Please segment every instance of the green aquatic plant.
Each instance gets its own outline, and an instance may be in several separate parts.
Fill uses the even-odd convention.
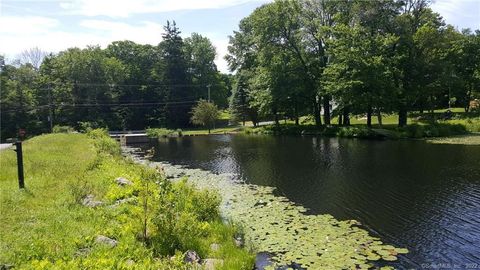
[[[311,215],[306,213],[307,209],[290,201],[284,197],[274,195],[274,188],[240,183],[235,183],[230,175],[217,175],[197,169],[187,169],[166,164],[162,164],[167,175],[176,176],[184,175],[188,177],[188,181],[200,188],[217,190],[223,197],[222,210],[223,215],[243,228],[246,244],[258,252],[268,252],[272,254],[275,266],[289,265],[295,263],[309,269],[324,269],[328,268],[343,269],[367,269],[373,267],[375,261],[396,261],[398,254],[408,253],[407,249],[386,245],[378,238],[371,236],[365,229],[361,228],[361,224],[354,220],[339,221],[330,215]]]

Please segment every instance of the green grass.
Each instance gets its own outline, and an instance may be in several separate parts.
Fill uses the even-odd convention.
[[[442,138],[428,139],[427,142],[437,144],[449,144],[470,145],[480,145],[480,134],[471,134],[473,135],[455,136],[444,138]]]
[[[213,129],[211,129],[210,134],[215,134],[234,133],[238,132],[243,128],[236,126],[233,126],[229,127],[225,127]],[[208,135],[208,129],[188,129],[183,131],[183,135]]]
[[[223,269],[250,269],[253,262],[252,255],[245,250],[235,247],[232,239],[235,229],[231,226],[223,224],[218,213],[218,205],[191,198],[205,198],[204,192],[193,190],[189,187],[174,185],[162,193],[172,205],[193,205],[193,208],[158,208],[159,193],[161,188],[152,183],[150,189],[146,188],[147,178],[152,177],[164,187],[171,185],[155,172],[127,160],[118,155],[118,146],[100,132],[94,133],[89,137],[83,134],[55,134],[38,136],[24,142],[25,190],[18,190],[15,153],[10,150],[0,151],[0,264],[11,265],[18,269],[176,269],[183,268],[182,253],[188,248],[195,248],[203,258],[220,258],[226,260]],[[161,230],[162,210],[168,209],[181,216],[189,216],[188,223],[174,218],[170,221],[174,237],[181,239],[171,252],[164,252],[162,248],[167,243],[157,240],[156,236],[167,234]],[[86,194],[93,194],[97,199],[105,202],[105,207],[87,208],[79,203]],[[149,198],[149,207],[147,213],[148,239],[140,238],[144,214],[142,198]],[[112,249],[95,243],[94,238],[99,235],[104,235],[118,240],[118,245]],[[113,180],[121,176],[130,179],[134,185],[120,188]],[[131,197],[137,202],[111,207],[116,200]],[[203,209],[211,214],[208,220],[202,220],[196,209]],[[208,248],[212,242],[220,244],[220,250],[213,252]],[[188,192],[189,196],[180,199],[175,194]],[[177,259],[171,261],[170,256],[175,254]],[[88,250],[85,255],[80,254],[82,250]]]

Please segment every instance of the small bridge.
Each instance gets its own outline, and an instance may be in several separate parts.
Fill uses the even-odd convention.
[[[113,138],[118,141],[122,144],[130,144],[141,143],[145,143],[149,142],[149,138],[147,135],[145,130],[135,130],[131,131],[110,131],[109,134],[111,138]]]

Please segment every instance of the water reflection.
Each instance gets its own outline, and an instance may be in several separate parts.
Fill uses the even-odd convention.
[[[156,143],[156,159],[210,170],[219,173],[231,173],[247,182],[277,187],[279,193],[311,209],[312,213],[329,213],[339,219],[357,219],[371,231],[393,245],[406,247],[412,252],[402,258],[398,267],[418,267],[425,263],[444,263],[457,264],[464,269],[466,263],[480,262],[480,146],[432,145],[419,141],[367,141],[333,138],[297,137],[245,136],[220,135],[222,136],[189,137],[169,139]]]

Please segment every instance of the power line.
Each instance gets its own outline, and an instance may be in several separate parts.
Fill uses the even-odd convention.
[[[5,113],[18,112],[23,111],[30,112],[34,112],[39,109],[45,108],[49,108],[54,106],[59,108],[64,107],[76,107],[80,108],[97,107],[103,106],[101,107],[147,107],[157,105],[178,105],[183,106],[195,103],[199,100],[190,100],[188,101],[181,101],[159,102],[148,102],[126,103],[65,103],[44,105],[40,105],[33,108],[23,109],[15,109],[3,111],[1,112]]]

